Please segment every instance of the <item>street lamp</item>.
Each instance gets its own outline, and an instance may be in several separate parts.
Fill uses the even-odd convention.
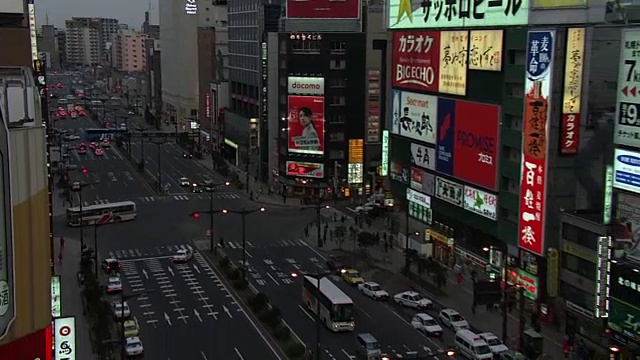
[[[316,332],[316,336],[315,343],[316,341],[315,360],[321,360],[320,351],[321,331],[320,308],[320,301],[316,298],[316,316],[315,323],[316,327],[315,332]],[[301,273],[291,273],[291,277],[297,278],[299,275],[313,277],[316,281],[316,285],[318,289],[318,292],[320,292],[321,283],[321,279],[330,274],[332,272],[325,271],[321,272],[319,271],[315,273],[299,272]],[[303,281],[304,284],[304,278]]]
[[[126,359],[126,348],[125,325],[125,301],[130,299],[134,299],[143,295],[147,295],[154,292],[154,290],[146,290],[148,291],[137,292],[127,295],[126,296],[123,290],[121,293],[121,345],[122,343],[121,350],[121,359]]]
[[[131,134],[128,123],[129,117],[128,115],[124,115],[126,116],[121,116],[122,120],[123,118],[125,122],[125,132],[127,136],[127,149],[128,159],[131,160]],[[118,126],[117,123],[116,126]]]
[[[141,152],[141,156],[139,165],[138,166],[140,171],[143,171],[145,166],[144,147],[144,138],[143,134],[149,129],[142,127],[138,127],[134,129],[134,130],[140,133],[139,139],[140,139]]]
[[[502,291],[501,303],[502,311],[502,342],[506,344],[508,336],[508,314],[507,310],[508,306],[508,299],[507,278],[506,280],[507,272],[506,265],[507,261],[508,251],[506,244],[505,246],[499,250],[501,253],[501,265],[500,270],[503,284]],[[483,247],[483,251],[489,252],[489,257],[491,257],[491,251],[497,247],[492,246],[488,247]]]
[[[161,155],[161,146],[166,143],[167,143],[167,141],[163,139],[164,140],[151,140],[150,142],[153,144],[157,146],[157,150],[158,172],[157,176],[158,184],[158,192],[161,193],[162,191],[162,182],[161,180],[162,176]]]
[[[222,213],[227,210],[221,209],[217,210],[213,208],[214,203],[213,198],[213,193],[217,187],[225,185],[225,186],[229,186],[230,184],[228,181],[223,183],[217,184],[210,186],[208,191],[209,193],[209,210],[203,213],[209,214],[209,233],[210,251],[213,252],[214,250],[214,234],[213,236],[214,219],[213,215],[218,213]],[[189,215],[195,218],[199,218],[201,212],[193,212]]]

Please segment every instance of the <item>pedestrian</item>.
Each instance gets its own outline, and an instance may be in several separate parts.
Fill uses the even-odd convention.
[[[388,252],[389,248],[389,244],[385,239],[384,246],[384,251],[387,252]]]
[[[456,280],[458,285],[461,285],[463,278],[461,273],[457,273],[456,276]]]
[[[64,249],[65,241],[64,237],[61,236],[60,239],[60,249],[62,250]]]
[[[308,238],[309,236],[309,226],[307,225],[304,230],[305,238]]]
[[[341,223],[344,224],[346,220],[345,215],[342,215],[341,218]]]
[[[332,242],[334,239],[334,231],[335,230],[331,229],[329,231],[329,237]]]
[[[387,241],[387,234],[385,231],[383,234],[383,239],[386,245]]]
[[[58,256],[59,264],[62,264],[63,257],[63,253],[64,252],[60,251]]]
[[[224,248],[225,246],[224,239],[221,235],[219,242],[221,248]]]

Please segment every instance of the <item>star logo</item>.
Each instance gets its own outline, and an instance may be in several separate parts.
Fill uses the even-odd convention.
[[[412,24],[413,20],[411,2],[411,0],[399,0],[399,5],[396,24],[398,24],[402,19],[405,14],[409,19],[409,20]]]

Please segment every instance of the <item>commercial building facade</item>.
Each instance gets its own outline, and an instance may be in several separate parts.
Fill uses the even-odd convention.
[[[148,36],[133,30],[128,29],[126,30],[120,30],[112,36],[111,46],[112,54],[112,64],[113,68],[119,71],[137,73],[146,71],[147,67],[147,54],[146,41]]]

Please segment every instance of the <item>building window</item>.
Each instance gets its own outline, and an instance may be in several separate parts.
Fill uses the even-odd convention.
[[[345,97],[343,96],[333,96],[331,97],[330,106],[344,106],[345,104]]]
[[[286,55],[287,53],[287,42],[285,41],[281,41],[280,44],[279,53],[283,55]]]
[[[333,132],[329,133],[329,141],[334,142],[343,142],[345,139],[344,133],[342,132]]]
[[[329,123],[334,124],[344,124],[344,121],[343,114],[339,113],[333,113],[329,114]]]
[[[502,207],[500,207],[500,218],[508,222],[515,223],[517,224],[518,220],[517,211],[510,211],[509,209]]]
[[[287,96],[283,94],[281,95],[280,96],[280,104],[285,105],[287,105]]]
[[[569,223],[562,223],[562,237],[564,240],[572,242],[597,252],[599,234],[592,232]]]
[[[565,299],[585,309],[589,310],[594,309],[595,301],[595,295],[586,292],[568,283],[561,281],[560,292],[560,296]]]
[[[288,84],[288,82],[287,77],[283,76],[279,78],[281,79],[280,80],[279,82],[280,86],[286,87]]]
[[[287,63],[286,59],[281,59],[280,62],[280,69],[287,69]]]
[[[320,45],[318,41],[294,40],[292,43],[292,49],[293,53],[320,54]]]
[[[346,42],[344,41],[331,41],[330,46],[330,53],[333,54],[342,54],[346,53]]]
[[[562,251],[562,267],[570,271],[590,280],[595,281],[596,275],[596,264],[573,255]]]
[[[342,70],[346,69],[346,61],[344,60],[331,60],[330,63],[330,69],[335,70]]]
[[[330,150],[329,152],[329,156],[330,160],[341,160],[345,158],[345,151],[343,150]]]
[[[332,88],[345,88],[346,86],[346,79],[342,78],[330,78],[329,81],[329,87]]]

